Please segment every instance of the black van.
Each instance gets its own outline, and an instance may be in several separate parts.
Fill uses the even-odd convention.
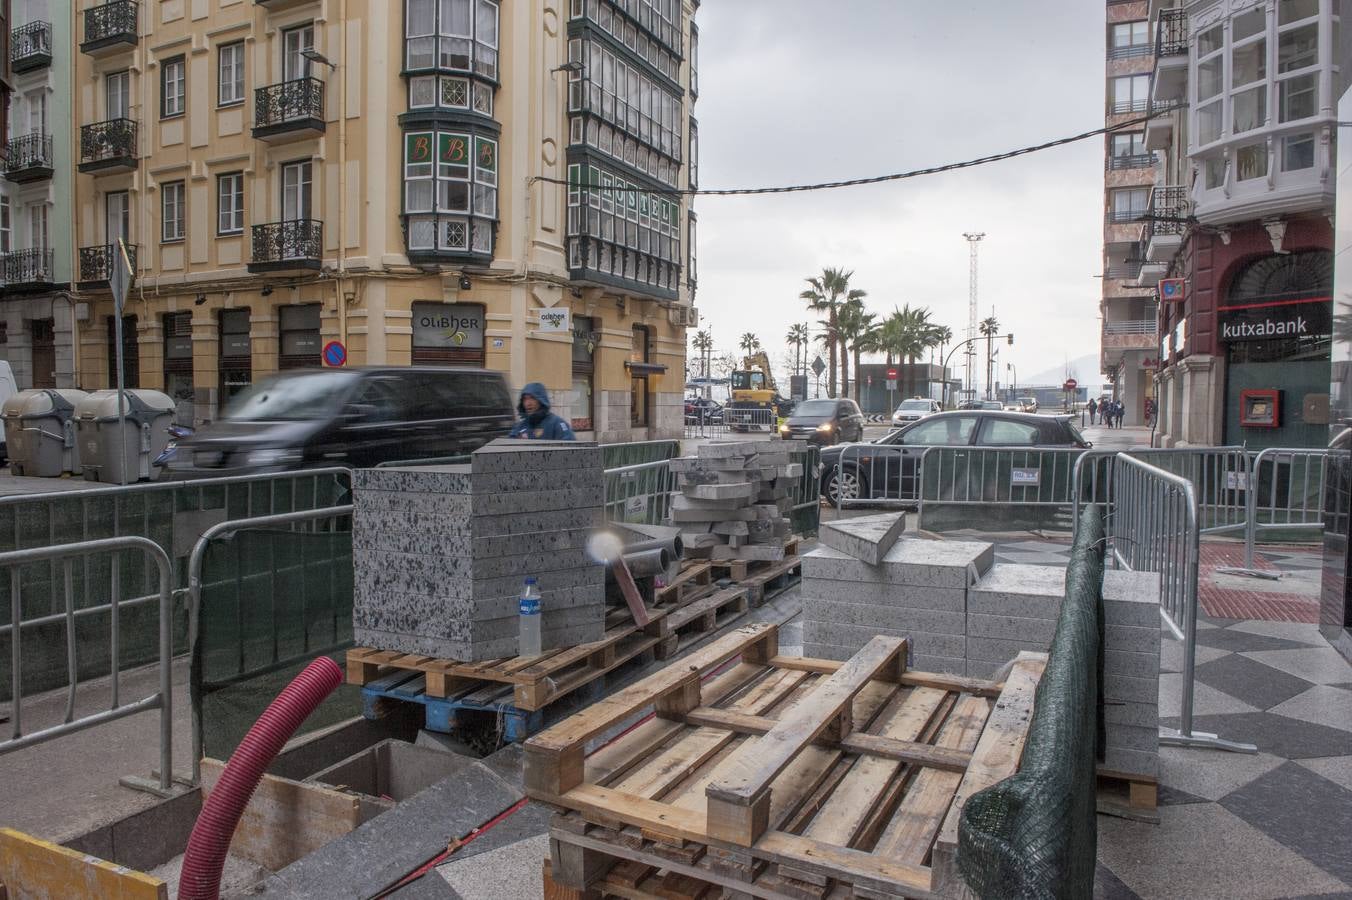
[[[169,465],[169,477],[200,477],[330,466],[371,467],[383,462],[456,456],[469,453],[496,438],[506,436],[516,418],[509,390],[501,373],[475,369],[419,367],[308,369],[283,372],[263,379],[232,399],[219,419],[179,442]]]

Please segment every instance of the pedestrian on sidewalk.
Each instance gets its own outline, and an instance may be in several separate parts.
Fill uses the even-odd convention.
[[[1091,426],[1095,424],[1095,417],[1098,407],[1095,399],[1091,398],[1087,406],[1087,410],[1089,417],[1089,423]]]
[[[571,441],[575,440],[575,436],[567,421],[550,411],[550,404],[547,391],[543,384],[534,382],[527,385],[522,391],[517,409],[521,418],[511,430],[507,437],[521,439]]]
[[[1115,427],[1121,430],[1123,423],[1123,419],[1125,411],[1125,407],[1121,400],[1115,400],[1113,412],[1115,421]]]

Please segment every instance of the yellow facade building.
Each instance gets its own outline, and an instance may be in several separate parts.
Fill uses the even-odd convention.
[[[332,365],[478,365],[504,372],[513,388],[541,380],[582,438],[615,441],[680,436],[687,328],[694,325],[694,220],[687,191],[695,185],[696,2],[675,0],[114,0],[82,9],[76,24],[76,285],[81,306],[76,383],[89,390],[114,380],[114,310],[106,279],[118,237],[134,249],[136,277],[124,314],[124,354],[129,385],[165,390],[178,400],[180,421],[212,419],[228,396],[279,368]]]

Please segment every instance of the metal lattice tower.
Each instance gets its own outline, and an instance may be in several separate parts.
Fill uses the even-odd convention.
[[[967,389],[975,390],[974,358],[976,354],[974,339],[978,336],[978,260],[979,243],[985,238],[985,233],[964,233],[964,237],[969,243],[969,320],[966,337],[974,342],[967,346]]]

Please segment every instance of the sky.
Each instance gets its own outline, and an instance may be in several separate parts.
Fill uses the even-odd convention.
[[[948,0],[940,4],[912,0],[704,0],[699,9],[699,97],[693,109],[700,128],[700,188],[748,188],[868,177],[980,157],[1098,128],[1104,121],[1104,6],[1082,0]],[[789,353],[784,337],[791,323],[816,320],[798,297],[807,277],[831,266],[853,271],[851,285],[868,291],[867,306],[881,317],[904,303],[930,307],[934,320],[960,333],[966,328],[969,288],[968,232],[981,232],[979,290],[981,319],[993,313],[1016,344],[1001,349],[1000,368],[1012,362],[1020,378],[1098,352],[1104,140],[1095,139],[977,168],[884,184],[802,194],[694,198],[699,222],[697,306],[719,352],[736,352],[741,333],[754,332],[773,357]],[[1088,371],[1076,373],[1083,382],[1099,375]]]

